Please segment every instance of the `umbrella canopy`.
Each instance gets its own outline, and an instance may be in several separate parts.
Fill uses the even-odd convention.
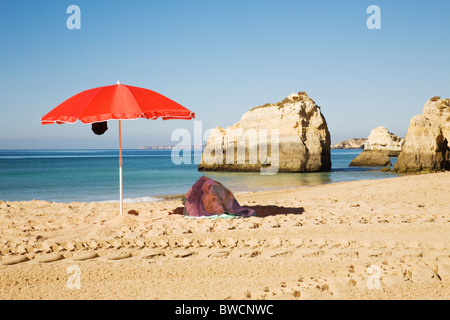
[[[195,114],[181,105],[170,99],[156,92],[147,89],[120,84],[119,82],[115,85],[106,86],[95,88],[81,92],[63,102],[51,111],[41,118],[42,124],[63,123],[73,123],[79,120],[84,123],[89,123],[100,122],[113,119],[121,120],[128,119],[136,119],[140,118],[153,119],[162,118],[163,120],[174,119],[191,119],[195,118]]]
[[[121,120],[143,118],[152,119],[162,118],[163,120],[176,119],[184,119],[189,120],[195,118],[195,114],[176,102],[156,92],[146,89],[122,84],[118,81],[117,84],[90,89],[79,93],[66,100],[41,118],[41,124],[53,124],[74,123],[79,120],[83,123],[87,124],[104,122],[108,120],[118,120],[119,126],[119,147],[120,205],[120,214],[123,213],[122,161],[121,124]],[[107,129],[103,128],[102,133]]]

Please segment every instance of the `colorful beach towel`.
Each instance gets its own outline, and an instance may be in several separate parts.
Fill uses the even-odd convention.
[[[195,217],[215,216],[223,214],[245,217],[253,216],[257,214],[253,209],[241,207],[230,190],[229,190],[220,183],[214,180],[204,176],[201,176],[189,190],[185,196],[184,216]]]

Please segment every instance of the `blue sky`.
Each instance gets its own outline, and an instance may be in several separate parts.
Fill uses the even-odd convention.
[[[168,96],[193,111],[205,130],[218,126],[226,127],[238,121],[243,113],[255,106],[280,101],[292,92],[305,91],[319,105],[327,121],[333,143],[349,138],[366,137],[373,128],[382,125],[398,135],[405,136],[411,116],[421,113],[424,103],[433,96],[450,97],[450,1],[351,0],[345,1],[263,1],[235,0],[221,1],[186,1],[44,0],[40,1],[0,0],[0,110],[0,148],[117,148],[117,122],[109,122],[109,130],[102,136],[95,136],[86,124],[41,126],[39,118],[62,102],[80,91],[117,82],[147,88]],[[193,121],[155,121],[141,120],[123,121],[123,148],[134,148],[144,145],[177,143],[170,141],[172,131],[177,128],[185,128],[193,132]],[[81,30],[70,30],[66,27],[67,7],[74,4],[81,8]],[[366,27],[367,7],[374,4],[381,8],[381,30],[370,30]]]

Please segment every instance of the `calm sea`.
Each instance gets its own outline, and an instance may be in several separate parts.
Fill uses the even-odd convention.
[[[118,201],[119,189],[118,150],[0,150],[0,200],[9,201],[44,200],[58,202]],[[233,192],[243,192],[317,185],[334,182],[395,177],[395,174],[388,172],[379,172],[380,168],[353,168],[347,167],[351,160],[359,154],[362,150],[332,150],[332,171],[324,173],[280,173],[270,176],[264,176],[257,173],[197,172],[197,164],[174,164],[171,159],[171,150],[123,150],[123,172],[124,198],[126,202],[154,201],[165,195],[185,194],[191,186],[200,176],[205,175],[222,183]]]

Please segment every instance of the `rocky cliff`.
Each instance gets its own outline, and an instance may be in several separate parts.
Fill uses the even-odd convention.
[[[364,150],[351,162],[349,166],[390,166],[391,164],[389,156],[398,156],[401,150],[404,141],[403,139],[388,131],[385,127],[379,126],[371,131],[367,141],[364,145]]]
[[[338,143],[331,146],[331,149],[362,149],[364,148],[364,144],[367,142],[367,138],[357,138],[353,139],[349,139]]]
[[[450,150],[449,146],[450,136],[450,99],[442,99],[439,97],[434,97],[426,102],[421,115],[414,116],[411,120],[402,150],[394,167],[394,172],[410,172],[450,170]]]
[[[316,103],[303,92],[292,94],[282,101],[274,104],[270,103],[252,109],[244,114],[239,122],[225,129],[218,127],[211,131],[198,169],[201,171],[205,170],[220,171],[248,171],[299,172],[329,171],[331,167],[330,150],[330,136],[325,119]]]

